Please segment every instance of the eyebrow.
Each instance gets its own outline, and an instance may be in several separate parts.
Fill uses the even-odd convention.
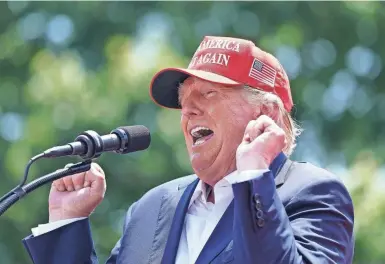
[[[178,87],[177,88],[178,98],[178,102],[181,106],[181,100],[184,94],[184,92],[182,92],[182,88],[184,87],[184,83],[180,83]],[[207,85],[203,85],[205,86],[200,86],[197,88],[199,91],[203,91],[201,90],[207,88]],[[217,88],[214,84],[214,86],[210,87],[218,90],[218,86]]]
[[[182,98],[185,93],[182,91],[182,89],[185,85],[184,83],[180,83],[177,89],[178,95],[178,101],[181,106],[181,104]],[[201,90],[201,87],[197,88],[200,90]]]

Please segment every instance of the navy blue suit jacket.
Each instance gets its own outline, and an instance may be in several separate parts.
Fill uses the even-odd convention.
[[[354,247],[353,230],[354,215],[352,201],[344,185],[331,173],[307,163],[292,162],[281,153],[270,166],[270,171],[250,181],[233,184],[234,199],[226,211],[200,254],[196,263],[201,264],[231,263],[236,264],[293,264],[306,263],[321,264],[325,263],[346,264],[352,263]],[[194,174],[168,182],[149,191],[128,209],[122,236],[115,246],[107,263],[112,264],[170,264],[174,263],[189,201],[198,182],[198,178]],[[94,248],[88,218],[68,225],[37,237],[29,236],[23,240],[25,246],[35,264],[98,264]]]

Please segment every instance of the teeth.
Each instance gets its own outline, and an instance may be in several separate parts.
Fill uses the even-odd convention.
[[[206,141],[205,140],[204,138],[201,138],[197,140],[194,144],[195,146],[198,145],[202,144]]]
[[[210,129],[206,127],[205,127],[200,126],[196,127],[190,131],[190,134],[195,137],[196,137],[200,136],[199,131],[202,130],[210,130]]]

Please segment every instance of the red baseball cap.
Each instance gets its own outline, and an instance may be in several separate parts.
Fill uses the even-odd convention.
[[[242,39],[225,37],[206,36],[200,44],[193,57],[187,69],[179,68],[166,68],[157,73],[152,79],[150,89],[150,94],[154,102],[163,107],[177,109],[181,108],[178,99],[178,87],[182,83],[189,77],[193,76],[210,82],[230,86],[246,85],[264,91],[273,93],[280,97],[286,110],[290,112],[292,108],[293,104],[288,76],[279,62],[274,56],[260,49],[251,41]]]

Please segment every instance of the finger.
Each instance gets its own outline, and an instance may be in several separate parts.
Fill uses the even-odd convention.
[[[72,176],[67,176],[62,178],[65,186],[65,189],[68,191],[74,191],[74,185],[72,180]]]
[[[104,177],[104,173],[102,169],[98,164],[94,163],[92,163],[89,171],[86,172],[86,181],[92,182],[96,180],[101,177],[103,178]]]
[[[275,122],[269,117],[265,115],[263,115],[259,117],[254,124],[253,128],[251,129],[249,133],[251,141],[253,141],[253,140],[269,130],[272,130],[275,125]]]
[[[266,116],[264,119],[264,122],[261,126],[264,132],[265,133],[269,134],[273,134],[276,137],[284,137],[285,133],[283,129],[272,119],[271,118]]]
[[[261,124],[257,124],[258,128],[259,129],[263,130],[263,133],[258,136],[258,140],[254,140],[249,144],[253,147],[253,143],[258,144],[261,142],[264,142],[265,147],[270,148],[274,148],[282,145],[286,146],[286,138],[284,130],[277,125],[273,120],[261,120]]]
[[[250,135],[250,133],[256,122],[256,120],[250,120],[245,129],[243,140],[244,143],[248,143],[251,142]]]
[[[91,165],[91,169],[88,171],[87,172],[85,176],[85,180],[91,187],[92,188],[96,190],[101,190],[105,188],[105,177],[103,169],[97,164],[96,163],[92,163]]]
[[[97,171],[103,175],[104,175],[104,172],[100,165],[96,163],[92,163],[91,166],[91,168],[93,168]]]
[[[265,116],[260,116],[255,120],[251,120],[248,124],[245,130],[245,134],[244,137],[243,142],[248,143],[249,143],[252,141],[261,134],[263,133],[264,129],[263,123],[267,122]]]
[[[63,180],[63,178],[60,178],[60,179],[53,181],[52,186],[51,184],[51,188],[53,188],[57,190],[57,191],[61,191],[62,192],[67,191],[66,188],[66,186]],[[70,163],[66,165],[65,168],[67,168],[72,165],[74,164],[72,163]],[[60,169],[55,170],[58,171],[62,169]]]
[[[89,187],[85,185],[85,174],[87,173],[83,172],[83,173],[79,173],[72,176],[72,181],[74,185],[74,189],[77,190],[79,190],[85,187]]]
[[[62,178],[61,178],[57,180],[56,180],[52,183],[52,187],[56,189],[58,191],[62,192],[66,190],[64,183]]]

